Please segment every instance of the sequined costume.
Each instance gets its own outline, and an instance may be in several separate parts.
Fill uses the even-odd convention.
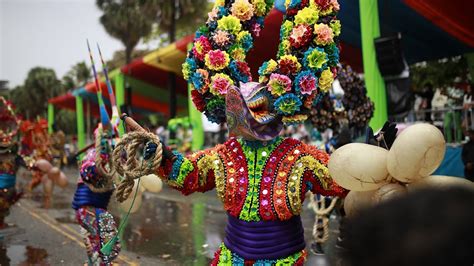
[[[329,156],[313,147],[294,139],[280,137],[268,142],[253,142],[232,138],[224,144],[186,157],[176,153],[178,159],[173,163],[168,160],[159,170],[159,176],[165,177],[165,181],[171,186],[186,195],[197,191],[203,192],[216,188],[218,196],[229,216],[229,223],[226,230],[227,235],[220,249],[216,254],[214,265],[225,265],[232,262],[237,265],[245,259],[261,262],[268,260],[274,260],[282,263],[287,261],[302,263],[305,257],[303,232],[299,215],[307,191],[327,195],[342,196],[347,192],[332,181],[326,167]],[[232,253],[228,248],[239,252]],[[280,232],[277,228],[285,229]],[[286,241],[279,242],[279,238]]]
[[[10,208],[19,198],[20,194],[17,191],[15,187],[16,181],[16,174],[18,169],[20,165],[25,164],[19,156],[11,152],[10,152],[0,154],[0,226],[4,226],[4,219],[8,216]]]
[[[87,154],[81,165],[80,173],[81,177],[79,179],[72,206],[76,211],[76,218],[84,235],[84,241],[87,251],[89,265],[111,265],[112,261],[117,257],[120,251],[120,241],[115,242],[114,246],[110,254],[105,254],[100,250],[104,245],[118,234],[117,226],[112,215],[107,210],[108,203],[113,192],[113,187],[104,192],[97,192],[96,187],[100,187],[103,182],[97,172],[94,161],[95,155],[95,149],[90,149]]]

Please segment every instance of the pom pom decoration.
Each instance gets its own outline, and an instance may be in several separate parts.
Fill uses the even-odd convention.
[[[280,43],[277,58],[265,62],[259,69],[258,81],[268,88],[274,109],[269,111],[278,115],[284,123],[302,123],[309,117],[313,102],[327,93],[335,77],[339,58],[338,39],[340,32],[340,22],[336,17],[339,7],[337,0],[317,1],[290,0],[286,2],[287,11],[280,29]],[[229,86],[236,86],[242,82],[251,82],[252,78],[245,58],[264,25],[263,21],[273,6],[273,0],[236,0],[234,1],[216,1],[205,25],[196,32],[193,47],[183,65],[183,75],[192,87],[192,98],[198,110],[204,113],[210,121],[218,123],[225,122],[225,96]]]

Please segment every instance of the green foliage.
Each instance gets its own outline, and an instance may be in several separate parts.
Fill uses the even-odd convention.
[[[62,83],[64,88],[67,90],[73,89],[82,86],[86,85],[92,78],[92,75],[91,70],[84,61],[80,62],[79,62],[72,66],[72,67],[65,75],[62,79]]]
[[[410,66],[410,73],[412,85],[414,91],[420,91],[428,83],[432,83],[434,88],[446,87],[456,82],[469,82],[468,73],[468,67],[466,58],[462,55],[457,57],[449,58],[419,63]]]
[[[18,86],[10,92],[10,98],[17,108],[17,109],[24,117],[33,119],[39,116],[45,117],[47,110],[47,100],[61,94],[65,91],[60,81],[56,76],[55,71],[52,69],[41,67],[35,67],[29,71],[26,79],[23,85]]]
[[[157,7],[154,2],[154,0],[97,0],[96,3],[99,8],[103,11],[103,15],[100,17],[100,21],[109,35],[121,41],[125,47],[126,61],[128,64],[131,60],[132,52],[142,37],[147,36],[151,32],[153,23],[154,23],[157,11]]]

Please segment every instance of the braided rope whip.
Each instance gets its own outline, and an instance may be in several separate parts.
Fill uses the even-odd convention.
[[[321,244],[327,241],[329,237],[329,215],[334,208],[339,198],[335,197],[331,198],[331,203],[326,208],[326,200],[325,202],[326,197],[322,196],[317,200],[315,196],[311,195],[310,200],[309,206],[315,213],[315,222],[313,226],[312,236],[315,242]]]
[[[136,125],[131,129],[135,130],[124,135],[116,145],[112,155],[112,159],[114,162],[115,170],[122,178],[118,183],[116,197],[119,202],[122,202],[126,200],[132,192],[134,184],[134,179],[140,178],[142,176],[154,173],[161,164],[162,159],[163,147],[159,139],[155,134],[148,132],[139,126],[132,120]],[[143,152],[145,145],[150,142],[157,144],[156,153],[150,158],[146,160],[143,157]],[[127,117],[126,119],[132,119]]]
[[[108,141],[107,137],[100,128],[96,135],[95,140],[94,146],[96,151],[95,160],[94,160],[96,168],[98,174],[102,176],[106,181],[103,187],[99,188],[91,186],[89,186],[94,192],[99,193],[110,191],[111,188],[113,188],[114,180],[116,177],[117,173],[114,166],[112,158],[108,156],[112,148]],[[102,156],[105,152],[106,156]]]

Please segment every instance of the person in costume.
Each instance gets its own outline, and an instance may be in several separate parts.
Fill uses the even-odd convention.
[[[84,235],[84,241],[86,248],[88,259],[88,265],[111,265],[112,261],[117,257],[120,251],[120,242],[118,239],[113,243],[113,247],[110,253],[101,251],[104,245],[116,237],[118,233],[117,227],[113,217],[107,210],[107,207],[114,189],[113,184],[113,180],[100,170],[96,163],[97,159],[96,153],[102,151],[96,151],[96,148],[90,148],[80,166],[80,175],[72,204],[73,209],[76,211],[76,218]],[[100,156],[102,160],[107,160],[109,154],[101,152]]]
[[[8,216],[10,208],[20,197],[21,193],[18,193],[15,187],[16,183],[16,174],[19,167],[25,164],[18,152],[18,144],[15,139],[18,133],[20,121],[14,112],[14,106],[4,98],[0,96],[0,101],[2,104],[0,107],[0,182],[0,229],[4,229],[8,226],[5,222],[5,218]]]
[[[183,74],[192,87],[192,99],[198,110],[204,113],[211,122],[220,123],[227,122],[231,138],[223,144],[185,157],[176,151],[169,157],[161,144],[147,143],[143,159],[152,158],[154,153],[163,156],[160,167],[147,170],[156,173],[169,185],[186,195],[196,192],[205,192],[215,188],[228,216],[225,238],[211,265],[303,265],[306,257],[304,233],[300,215],[306,192],[345,197],[347,191],[339,186],[331,179],[327,167],[329,156],[315,147],[297,140],[280,136],[284,124],[302,123],[309,118],[311,108],[330,88],[336,74],[339,55],[337,40],[340,30],[340,22],[335,18],[340,5],[334,0],[319,1],[309,0],[296,0],[286,1],[287,12],[282,25],[280,43],[277,58],[264,62],[258,72],[260,76],[258,82],[253,82],[245,57],[262,29],[264,19],[273,6],[273,0],[238,0],[234,1],[216,1],[206,24],[197,31],[192,48],[183,66]]]

